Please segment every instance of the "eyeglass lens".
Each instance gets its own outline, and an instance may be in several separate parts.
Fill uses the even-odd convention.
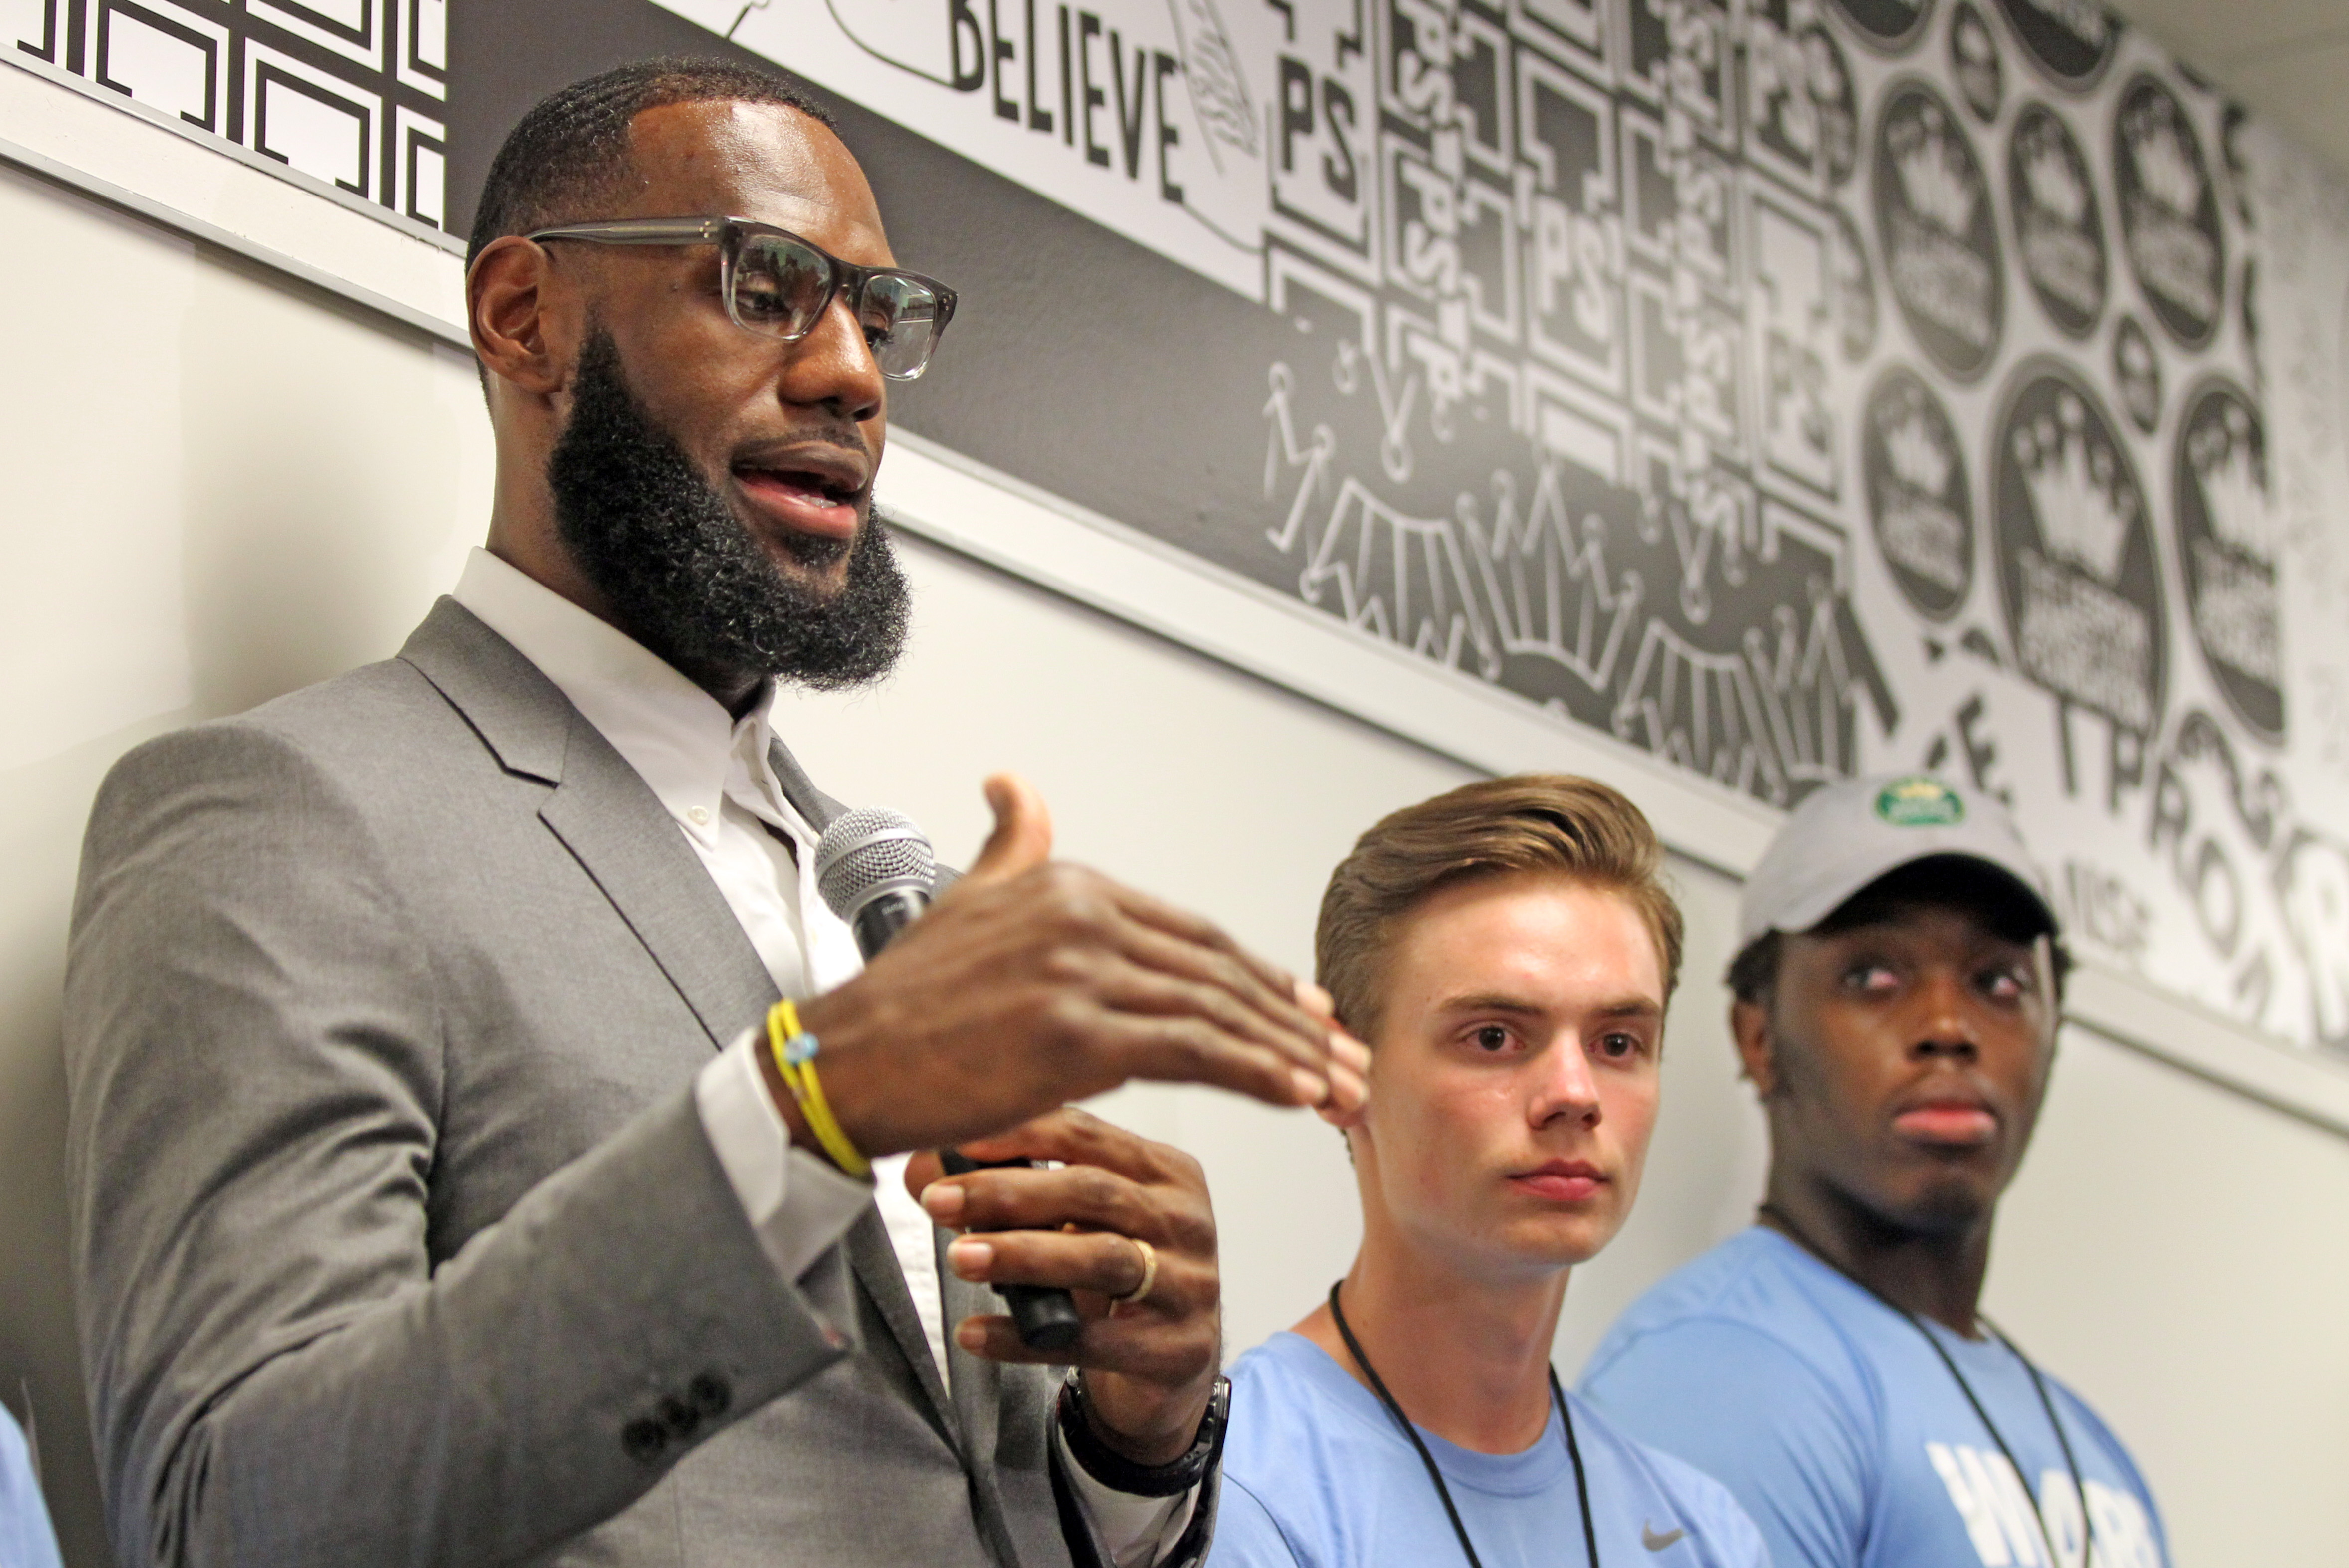
[[[743,237],[733,270],[733,309],[737,321],[747,327],[792,340],[810,331],[830,302],[837,279],[830,258],[808,245],[787,236],[755,234]],[[926,366],[939,333],[939,301],[934,289],[908,276],[885,273],[869,279],[856,304],[859,321],[883,375],[897,379],[917,376]]]

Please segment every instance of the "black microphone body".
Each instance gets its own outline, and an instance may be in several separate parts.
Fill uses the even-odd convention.
[[[851,925],[862,955],[869,962],[929,906],[935,854],[914,823],[897,813],[867,810],[847,813],[826,829],[817,851],[817,880],[826,903]],[[1016,1324],[1023,1344],[1034,1350],[1065,1350],[1079,1336],[1082,1325],[1070,1292],[1061,1287],[1008,1284],[996,1286]],[[984,1168],[1040,1167],[1033,1161],[975,1161],[953,1149],[939,1151],[947,1173],[959,1176]]]
[[[900,931],[921,914],[929,903],[928,896],[901,888],[882,891],[857,910],[851,923],[860,952],[869,963]]]

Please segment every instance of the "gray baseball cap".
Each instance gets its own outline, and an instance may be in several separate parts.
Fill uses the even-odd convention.
[[[1930,774],[1907,774],[1841,780],[1815,791],[1790,814],[1744,884],[1741,900],[1738,946],[1742,948],[1770,931],[1806,933],[1830,915],[1850,897],[1890,872],[1929,857],[1959,856],[1982,861],[2012,878],[2045,915],[2051,930],[2061,930],[2044,880],[2003,804],[1981,791],[1959,789]]]

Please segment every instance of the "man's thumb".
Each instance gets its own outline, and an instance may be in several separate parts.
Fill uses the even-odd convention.
[[[967,873],[967,880],[984,881],[1011,877],[1050,858],[1052,832],[1049,810],[1034,788],[1019,776],[1007,773],[988,777],[982,788],[995,817],[995,825],[977,861]]]

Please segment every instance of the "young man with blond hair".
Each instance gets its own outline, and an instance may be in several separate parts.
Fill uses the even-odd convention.
[[[1757,1532],[1722,1487],[1678,1461],[1630,1441],[1557,1382],[1548,1359],[1571,1269],[1601,1251],[1629,1216],[1657,1108],[1664,1016],[1682,957],[1682,916],[1661,879],[1661,850],[1643,816],[1615,789],[1576,777],[1519,776],[1473,784],[1392,814],[1365,833],[1330,882],[1317,930],[1318,975],[1348,1028],[1372,1048],[1368,1102],[1327,1115],[1346,1135],[1363,1208],[1363,1242],[1351,1267],[1320,1307],[1240,1359],[1236,1368],[1220,1527],[1209,1561],[1219,1568],[1422,1568],[1432,1563],[1758,1565],[1766,1562]]]

